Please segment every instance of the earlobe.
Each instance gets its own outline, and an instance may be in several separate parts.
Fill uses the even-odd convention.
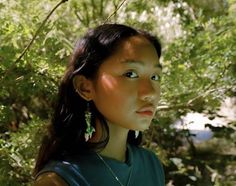
[[[90,101],[92,98],[92,84],[91,80],[88,79],[84,76],[82,75],[78,75],[73,78],[73,85],[75,90],[81,97],[87,101]]]

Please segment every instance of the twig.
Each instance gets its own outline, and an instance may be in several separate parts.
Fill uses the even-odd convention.
[[[79,14],[79,12],[74,11],[74,13],[77,18],[81,23],[85,25],[85,23],[81,14]]]
[[[207,90],[201,94],[200,94],[193,98],[188,101],[188,102],[180,104],[170,105],[165,105],[159,106],[157,107],[157,111],[167,111],[177,109],[191,109],[193,106],[193,102],[200,98],[204,98],[208,96],[210,94],[214,92],[219,90],[219,88],[215,88],[213,89]],[[230,90],[233,88],[231,87],[223,87],[222,89],[226,91]]]
[[[36,38],[39,34],[42,28],[43,28],[47,21],[53,13],[59,6],[69,0],[61,0],[51,11],[43,21],[36,32],[35,33],[33,37],[29,43],[25,48],[19,57],[16,59],[15,64],[18,63],[25,54],[32,44]]]
[[[103,23],[103,24],[107,23],[110,18],[117,13],[117,12],[125,2],[127,0],[123,0],[117,8],[111,13]]]
[[[43,27],[46,23],[47,21],[53,13],[59,6],[69,0],[61,0],[50,12],[47,16],[43,21],[35,33],[33,37],[29,43],[22,52],[21,54],[10,67],[6,70],[2,76],[2,78],[0,80],[1,81],[6,77],[8,73],[12,71],[18,62],[19,62],[29,49],[30,47],[31,46],[38,35]],[[28,65],[31,66],[31,65],[28,61]]]
[[[185,103],[183,104],[169,105],[165,105],[159,106],[157,107],[157,111],[167,111],[177,109],[183,109],[191,107]]]

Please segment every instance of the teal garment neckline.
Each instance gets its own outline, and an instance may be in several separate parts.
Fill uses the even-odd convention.
[[[140,185],[164,186],[164,175],[163,170],[159,161],[156,157],[155,154],[149,151],[142,148],[136,147],[135,145],[127,144],[127,151],[126,149],[127,154],[125,162],[120,161],[109,157],[103,156],[103,158],[106,163],[112,170],[119,179],[122,184],[127,184],[129,179],[127,176],[131,175],[130,180],[130,185],[137,185],[142,186]],[[106,186],[109,185],[116,185],[115,179],[111,176],[111,172],[106,168],[104,163],[100,160],[95,151],[88,151],[81,154],[76,155],[68,157],[65,161],[68,161],[76,170],[92,185]],[[132,170],[132,174],[128,173]],[[144,170],[141,175],[139,173]]]
[[[125,166],[131,167],[133,163],[133,153],[132,148],[128,143],[127,145],[126,158],[125,162],[120,161],[110,157],[104,156],[100,154],[101,157],[108,162],[112,162],[118,164],[122,166],[122,165]]]

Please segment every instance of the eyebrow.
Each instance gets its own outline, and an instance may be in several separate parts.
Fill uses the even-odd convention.
[[[144,66],[144,62],[142,61],[131,60],[127,59],[129,60],[121,61],[121,63],[126,64],[127,64],[134,65],[132,64],[136,65],[139,64],[137,65],[141,65]],[[154,67],[157,68],[163,69],[161,68],[163,68],[161,64],[160,63],[156,63]]]

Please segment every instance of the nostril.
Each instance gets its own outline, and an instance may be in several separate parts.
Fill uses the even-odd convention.
[[[160,90],[159,83],[157,87],[151,80],[147,78],[143,78],[140,82],[138,91],[139,97],[142,100],[155,103],[158,98],[159,100],[160,94]]]
[[[152,95],[147,96],[149,95],[145,96],[144,98],[144,101],[151,102],[153,102],[155,99],[156,98]]]
[[[146,102],[151,103],[156,106],[157,106],[160,100],[160,96],[158,94],[155,94],[151,95],[143,97],[143,99],[142,100]]]

